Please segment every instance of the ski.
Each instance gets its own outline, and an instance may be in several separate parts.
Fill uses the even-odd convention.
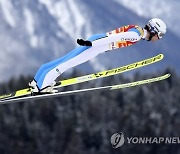
[[[110,76],[115,75],[122,73],[139,68],[152,64],[158,62],[162,60],[164,56],[163,54],[159,54],[155,56],[147,59],[123,66],[116,68],[91,74],[83,76],[73,78],[60,81],[59,81],[55,87],[56,88],[64,87],[66,86],[80,83],[93,80]],[[6,99],[9,98],[14,98],[18,97],[27,96],[31,94],[31,92],[29,88],[25,88],[27,89],[16,90],[18,91],[7,94],[3,95],[0,96],[0,100]]]
[[[133,87],[137,86],[151,83],[159,81],[164,80],[170,77],[171,74],[167,74],[157,77],[147,79],[133,82],[122,84],[115,85],[109,86],[100,87],[84,89],[68,91],[55,93],[53,94],[46,94],[33,96],[29,96],[17,98],[1,100],[0,103],[1,104],[5,104],[18,102],[34,100],[43,99],[51,98],[56,97],[60,97],[70,95],[80,94],[80,93],[93,91],[110,90],[114,90],[126,88]]]

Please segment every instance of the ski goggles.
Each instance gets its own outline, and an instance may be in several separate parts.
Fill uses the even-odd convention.
[[[161,39],[164,35],[165,34],[161,32],[157,32],[158,39]]]
[[[149,29],[150,33],[155,34],[157,34],[159,40],[160,39],[163,37],[164,33],[160,32],[155,26],[153,27],[149,24],[146,25],[150,28]]]

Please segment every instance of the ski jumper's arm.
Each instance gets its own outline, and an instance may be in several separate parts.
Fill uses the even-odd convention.
[[[110,50],[118,48],[125,47],[129,46],[139,41],[143,37],[144,33],[143,29],[141,27],[133,25],[129,25],[117,29],[110,32],[106,33],[106,37],[99,39],[96,40],[92,42],[92,46],[99,46],[109,44]]]

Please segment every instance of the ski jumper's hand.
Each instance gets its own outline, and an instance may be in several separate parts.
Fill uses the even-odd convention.
[[[91,41],[81,39],[77,39],[77,43],[82,46],[92,46],[92,45]]]

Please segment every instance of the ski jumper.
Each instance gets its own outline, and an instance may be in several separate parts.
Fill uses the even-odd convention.
[[[97,56],[97,55],[106,51],[129,46],[137,42],[146,36],[146,30],[145,30],[138,26],[134,25],[128,25],[123,27],[122,27],[107,33],[102,34],[98,34],[91,36],[88,40],[92,42],[92,46],[81,46],[71,51],[71,52],[64,56],[58,59],[42,65],[36,74],[34,78],[34,79],[37,83],[38,88],[41,90],[49,86],[55,85],[55,81],[57,77],[58,77],[64,72],[70,68],[74,67],[87,61]]]

